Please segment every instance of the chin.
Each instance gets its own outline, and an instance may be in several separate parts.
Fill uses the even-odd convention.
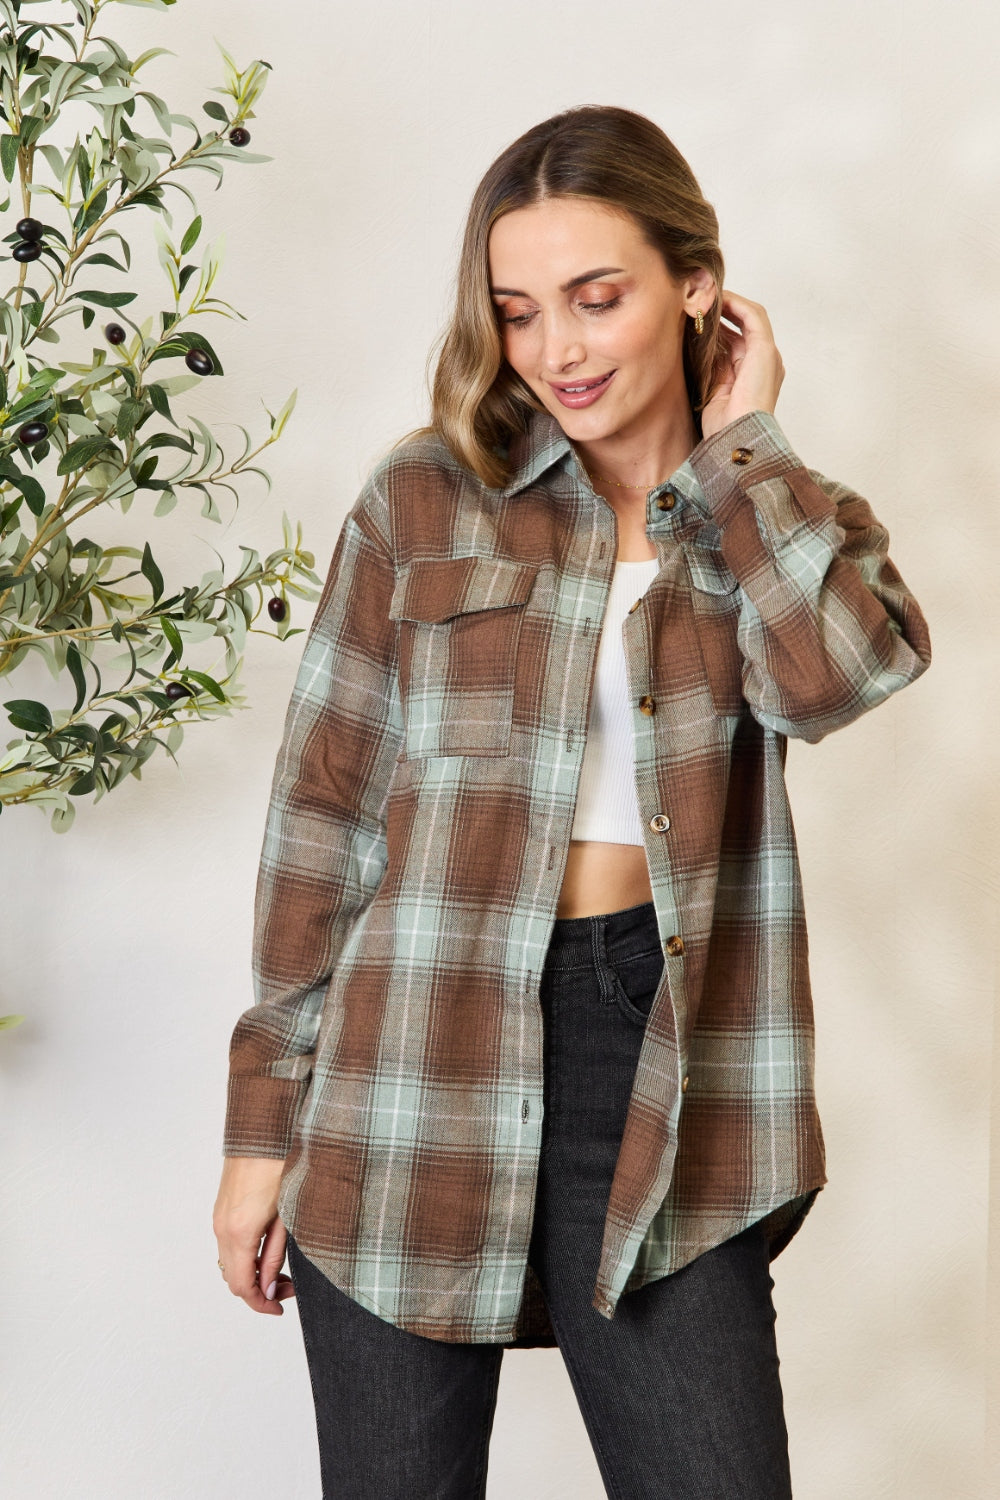
[[[570,436],[578,436],[592,441],[611,436],[623,426],[623,419],[617,414],[599,415],[586,409],[576,411],[569,409],[560,408],[557,419]]]

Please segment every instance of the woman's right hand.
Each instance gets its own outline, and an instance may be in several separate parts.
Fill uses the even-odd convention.
[[[281,1315],[280,1301],[295,1294],[291,1277],[280,1274],[285,1258],[287,1231],[277,1212],[278,1189],[284,1165],[283,1158],[226,1157],[213,1213],[213,1230],[217,1239],[224,1278],[233,1294],[242,1298],[254,1311]],[[267,1296],[273,1282],[274,1290]]]

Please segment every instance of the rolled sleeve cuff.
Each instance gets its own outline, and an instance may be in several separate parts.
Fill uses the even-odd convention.
[[[257,1075],[230,1075],[228,1080],[227,1103],[222,1156],[286,1157],[290,1151],[296,1117],[308,1080],[270,1078]]]
[[[759,409],[740,417],[700,443],[688,459],[702,487],[714,519],[721,531],[749,497],[773,536],[790,531],[806,522],[825,519],[836,511],[831,499],[812,481],[773,414]],[[790,483],[783,477],[796,470],[800,482]]]

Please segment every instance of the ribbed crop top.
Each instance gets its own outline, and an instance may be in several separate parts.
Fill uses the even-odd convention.
[[[656,559],[616,562],[609,592],[596,659],[595,674],[571,839],[644,844],[635,786],[633,724],[633,710],[627,683],[622,627],[630,607],[655,578],[660,563]]]

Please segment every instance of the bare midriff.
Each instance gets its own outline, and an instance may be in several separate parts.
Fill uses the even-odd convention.
[[[555,917],[582,917],[624,909],[653,899],[644,846],[588,840],[571,840]]]

